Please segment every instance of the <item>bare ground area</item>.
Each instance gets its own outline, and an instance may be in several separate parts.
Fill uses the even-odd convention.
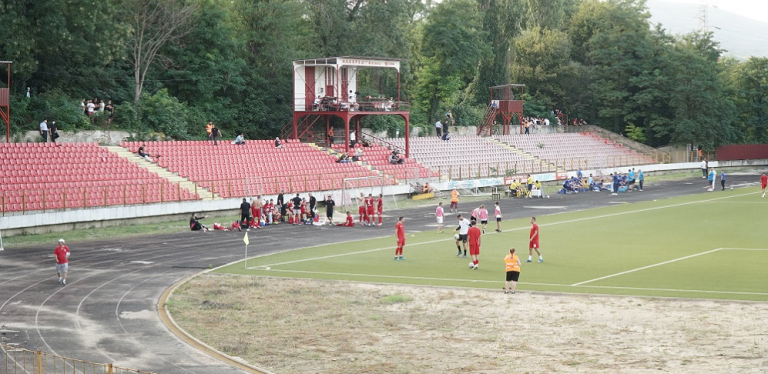
[[[177,290],[168,304],[173,317],[189,333],[223,352],[276,373],[549,373],[557,372],[620,373],[761,373],[768,372],[768,303],[759,303],[534,293],[521,292],[511,296],[498,291],[237,276],[209,275],[197,277]]]

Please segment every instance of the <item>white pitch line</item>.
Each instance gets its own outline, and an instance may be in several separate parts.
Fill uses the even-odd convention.
[[[580,286],[565,284],[535,283],[534,282],[518,282],[519,285],[545,286],[552,287],[567,287],[586,288],[609,289],[635,290],[638,291],[657,291],[683,293],[688,292],[694,293],[715,294],[749,295],[768,296],[768,293],[758,292],[736,291],[724,291],[704,290],[682,289],[652,288],[626,287],[616,286],[600,286],[586,285]],[[402,279],[423,280],[448,281],[453,282],[460,281],[464,281],[472,283],[493,283],[504,284],[504,281],[497,281],[470,279],[419,277],[390,275],[327,272],[272,269],[269,272],[277,272],[341,276],[377,277],[384,278]]]
[[[743,251],[768,251],[768,248],[722,248],[722,250],[726,250]]]
[[[666,261],[630,270],[609,275],[573,284],[571,286],[580,286],[589,283],[610,278],[627,274],[634,272],[643,270],[675,262],[699,256],[715,252],[722,250],[724,248],[719,248],[707,251]]]
[[[541,227],[551,226],[560,224],[586,221],[595,219],[606,218],[635,213],[650,211],[699,203],[749,195],[754,193],[748,193],[744,194],[734,195],[698,201],[689,202],[656,207],[609,214],[550,223],[545,223],[538,225]],[[395,248],[395,246],[385,247],[362,251],[304,259],[280,263],[263,265],[251,267],[247,269],[255,269],[261,266],[273,266],[324,259],[356,254],[360,254],[384,250],[390,250]],[[409,247],[446,241],[456,241],[452,238],[442,239],[408,245]],[[529,227],[506,229],[504,232],[515,231],[528,230]],[[298,250],[315,247],[326,246],[326,244],[303,248],[298,248],[293,251]],[[260,257],[266,257],[276,254],[272,253]],[[497,234],[494,231],[484,235]],[[223,267],[231,265],[229,264],[220,266]],[[358,240],[353,240],[347,242],[360,241]]]

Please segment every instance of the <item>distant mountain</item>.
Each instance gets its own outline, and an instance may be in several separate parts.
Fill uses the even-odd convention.
[[[710,31],[714,32],[714,37],[726,51],[724,55],[742,59],[746,59],[752,56],[768,57],[768,24],[754,20],[709,6],[707,10],[707,19]],[[697,4],[674,3],[657,0],[648,0],[647,4],[651,14],[651,23],[661,23],[663,28],[673,34],[687,34],[699,28],[699,21],[697,17],[700,8]]]

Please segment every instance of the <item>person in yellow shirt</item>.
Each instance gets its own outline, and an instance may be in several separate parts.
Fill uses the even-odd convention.
[[[515,252],[515,248],[510,248],[509,253],[504,259],[505,265],[506,275],[506,279],[505,294],[515,294],[516,285],[519,279],[520,272],[521,268],[521,264],[519,259]],[[510,289],[510,284],[511,286],[511,292]]]
[[[453,189],[451,193],[451,198],[450,211],[453,212],[458,212],[458,204],[460,195],[459,192],[455,189]]]
[[[212,140],[212,131],[214,127],[214,125],[210,121],[205,125],[207,136],[207,140],[210,141]]]

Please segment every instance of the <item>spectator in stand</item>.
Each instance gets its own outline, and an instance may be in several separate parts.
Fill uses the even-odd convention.
[[[113,105],[111,100],[108,100],[108,102],[105,108],[107,113],[107,117],[108,117],[107,123],[110,125],[114,115],[115,109],[114,105]]]
[[[302,200],[298,193],[297,193],[293,199],[290,200],[293,204],[293,213],[292,211],[294,218],[294,225],[298,224],[298,222],[296,222],[297,218],[301,216],[301,210]]]
[[[157,162],[151,158],[152,156],[145,151],[145,145],[141,145],[138,150],[137,154],[144,159],[149,162]],[[162,156],[158,155],[155,157],[159,158]]]
[[[350,147],[353,148],[354,148],[357,142],[356,139],[356,135],[355,131],[351,131],[349,135],[350,143]]]
[[[351,162],[347,153],[341,153],[339,156],[339,157],[336,162],[339,163],[347,163]]]
[[[361,157],[362,159],[364,152],[363,154],[362,144],[358,143],[355,149],[354,156],[353,154],[352,161],[361,161]]]
[[[79,105],[81,112],[85,115],[87,115],[86,102],[86,100],[84,99],[82,99],[80,104]]]
[[[49,130],[51,142],[56,143],[56,140],[59,136],[58,132],[58,128],[55,120],[52,120],[52,121],[49,127]]]
[[[244,145],[245,143],[243,133],[239,133],[236,138],[232,143],[233,144],[240,145]]]
[[[103,100],[99,100],[98,106],[98,110],[100,113],[101,114],[104,112],[105,108],[105,102]]]
[[[435,124],[435,128],[437,137],[441,138],[442,136],[442,130],[443,126],[439,119]]]
[[[329,225],[333,225],[333,215],[335,207],[335,202],[332,197],[332,195],[328,195],[325,200],[326,211],[326,215],[327,219]]]
[[[524,127],[525,129],[524,134],[526,134],[530,135],[530,130],[531,122],[530,120],[526,120],[525,122],[524,120]]]
[[[330,146],[332,146],[335,142],[333,127],[330,127],[327,134],[329,147]]]
[[[404,163],[404,159],[402,159],[398,156],[396,151],[393,151],[390,155],[388,160],[390,164],[402,164]]]
[[[86,104],[86,113],[90,118],[94,112],[95,106],[94,102],[92,100],[88,100]]]
[[[215,124],[214,127],[212,129],[212,135],[213,141],[215,146],[217,146],[217,139],[222,135],[220,130]]]
[[[350,227],[354,227],[355,223],[353,218],[350,212],[348,210],[346,213],[346,219],[344,223],[337,224],[337,226]]]
[[[197,218],[196,213],[192,213],[189,223],[190,223],[190,229],[193,231],[209,231],[207,227],[203,225],[199,222],[199,219],[203,219],[207,217],[206,216],[198,217]]]
[[[275,149],[282,149],[283,147],[282,143],[279,137],[276,137],[274,143],[275,145]]]
[[[212,141],[213,139],[213,135],[212,133],[214,126],[210,120],[205,126],[207,135],[207,139],[208,141]]]
[[[443,141],[447,141],[450,140],[449,128],[447,125],[444,129],[443,134],[441,138]]]
[[[455,125],[454,117],[451,111],[452,110],[448,110],[446,114],[446,124],[449,125]]]
[[[48,133],[49,129],[47,123],[47,119],[45,119],[39,124],[40,129],[39,131],[44,143],[49,141],[48,140]]]

